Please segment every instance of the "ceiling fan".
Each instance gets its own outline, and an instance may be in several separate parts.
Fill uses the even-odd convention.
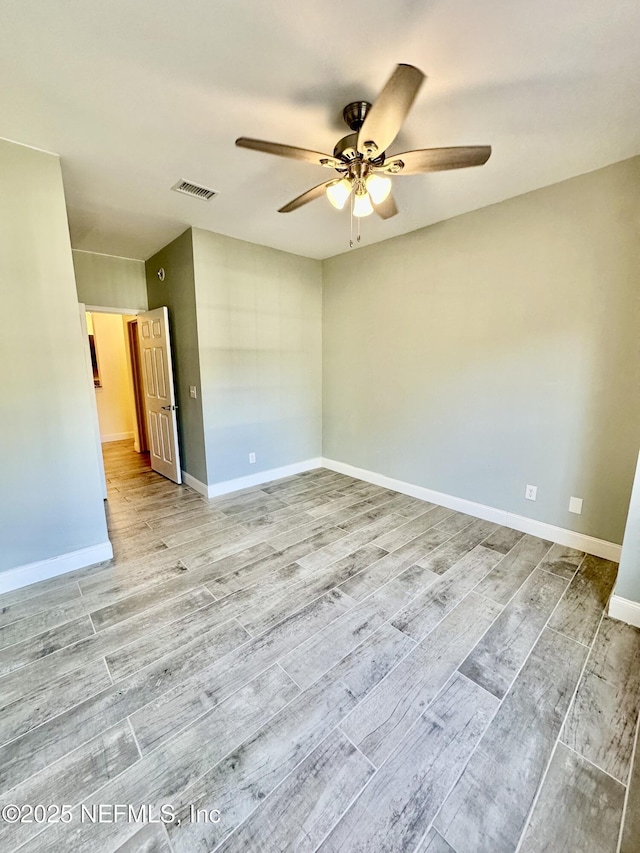
[[[331,155],[287,145],[243,137],[236,139],[237,146],[313,163],[336,171],[339,176],[316,186],[297,197],[280,209],[281,214],[291,212],[325,194],[335,208],[342,209],[351,196],[353,216],[362,217],[375,212],[384,220],[399,213],[391,192],[391,176],[411,175],[483,165],[491,155],[491,145],[423,149],[387,156],[387,150],[396,137],[426,76],[417,68],[406,64],[398,64],[373,105],[366,101],[353,101],[343,109],[343,117],[351,132],[338,141]]]

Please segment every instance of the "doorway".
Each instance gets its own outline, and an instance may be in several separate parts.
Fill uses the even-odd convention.
[[[134,313],[120,310],[79,304],[81,323],[86,345],[87,376],[93,399],[94,427],[99,463],[102,469],[103,497],[108,495],[106,463],[123,453],[138,457],[128,476],[143,472],[153,480],[159,473],[178,484],[182,482],[178,437],[177,410],[173,373],[168,311],[166,307]]]
[[[86,316],[87,331],[92,362],[93,380],[101,442],[103,446],[115,442],[131,442],[136,453],[144,453],[148,451],[147,435],[141,386],[140,357],[137,339],[137,320],[135,316],[102,311],[87,311]]]
[[[143,400],[144,396],[137,328],[137,315],[112,309],[80,305],[83,333],[86,337],[89,378],[95,403],[94,427],[103,469],[105,474],[103,492],[105,499],[108,494],[106,478],[112,478],[120,460],[128,459],[128,476],[151,475],[151,465],[149,460],[147,427]]]

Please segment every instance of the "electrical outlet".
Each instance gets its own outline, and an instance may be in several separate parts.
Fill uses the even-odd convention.
[[[576,514],[581,514],[582,512],[583,499],[571,496],[569,503],[569,511]]]
[[[525,499],[533,501],[536,501],[537,497],[537,486],[531,485],[526,485],[525,495]]]
[[[252,451],[249,455],[249,463],[252,464],[256,462],[256,454],[253,452]]]
[[[197,391],[196,386],[192,385],[189,388],[190,397],[196,399],[197,397]]]

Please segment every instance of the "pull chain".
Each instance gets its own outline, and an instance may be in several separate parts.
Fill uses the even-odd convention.
[[[352,192],[350,200],[350,240],[349,242],[350,248],[353,248],[354,243],[353,242],[353,203],[354,205],[353,196]]]
[[[350,201],[350,239],[349,244],[350,248],[354,248],[354,216],[353,212],[354,206],[354,194],[352,193]],[[356,240],[357,244],[361,242],[361,238],[360,221],[361,217],[357,217]]]

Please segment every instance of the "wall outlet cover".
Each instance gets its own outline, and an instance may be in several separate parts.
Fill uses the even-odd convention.
[[[581,514],[582,512],[583,499],[571,496],[569,503],[569,511],[576,514]]]
[[[533,501],[537,500],[537,486],[533,485],[526,485],[525,494],[525,499]]]
[[[256,454],[253,452],[249,454],[249,463],[252,464],[256,462]]]

